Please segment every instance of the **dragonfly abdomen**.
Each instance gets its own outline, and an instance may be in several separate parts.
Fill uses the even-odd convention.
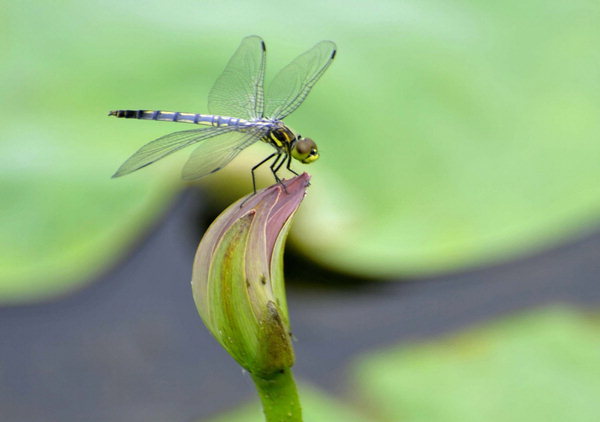
[[[217,127],[224,126],[246,126],[250,123],[246,120],[225,116],[178,112],[155,110],[114,110],[108,114],[120,118],[124,118],[175,122],[179,122],[213,126]]]

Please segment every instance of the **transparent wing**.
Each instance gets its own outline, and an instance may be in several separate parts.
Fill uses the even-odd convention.
[[[194,180],[215,172],[224,167],[244,149],[262,138],[266,133],[265,128],[254,128],[244,132],[231,132],[225,135],[203,142],[195,148],[185,165],[182,172],[182,178],[186,180]]]
[[[149,165],[162,158],[168,155],[194,143],[226,133],[230,132],[235,129],[231,127],[211,127],[207,128],[189,130],[172,133],[159,138],[145,145],[136,152],[126,161],[122,164],[113,177],[117,177],[125,175]]]
[[[315,84],[330,65],[334,58],[336,53],[336,45],[331,41],[321,41],[312,48],[298,57],[280,71],[269,86],[267,90],[265,109],[265,116],[272,119],[281,120],[298,108],[305,99]]]
[[[208,97],[208,110],[212,114],[248,119],[263,118],[264,102],[264,80],[266,48],[263,40],[257,36],[248,36],[242,40],[240,45],[213,86]]]

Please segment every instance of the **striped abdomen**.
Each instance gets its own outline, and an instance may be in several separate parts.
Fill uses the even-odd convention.
[[[181,122],[204,125],[215,126],[245,126],[249,124],[247,120],[224,116],[212,115],[165,111],[153,110],[116,110],[110,112],[108,116],[114,116],[120,118],[126,118],[163,121],[176,122]]]

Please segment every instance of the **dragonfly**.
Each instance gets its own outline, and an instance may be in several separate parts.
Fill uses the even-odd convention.
[[[182,179],[195,180],[222,169],[244,149],[261,140],[274,147],[275,151],[251,169],[253,189],[256,194],[255,170],[272,159],[270,169],[277,183],[284,185],[278,173],[284,164],[289,171],[298,175],[291,167],[292,158],[306,164],[311,163],[319,158],[318,146],[311,138],[303,137],[283,123],[283,119],[296,110],[304,101],[314,86],[334,60],[337,48],[333,41],[321,41],[280,70],[265,90],[264,85],[266,58],[266,44],[261,37],[254,35],[244,38],[208,94],[208,114],[203,114],[154,110],[112,110],[108,115],[119,118],[164,121],[201,125],[205,127],[171,133],[147,143],[124,162],[112,177],[119,177],[134,172],[188,146],[197,145],[182,168]]]

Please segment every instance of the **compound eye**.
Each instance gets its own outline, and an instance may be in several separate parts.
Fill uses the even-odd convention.
[[[303,155],[307,154],[312,153],[311,145],[307,142],[304,140],[299,140],[296,145],[296,148],[299,154]]]

